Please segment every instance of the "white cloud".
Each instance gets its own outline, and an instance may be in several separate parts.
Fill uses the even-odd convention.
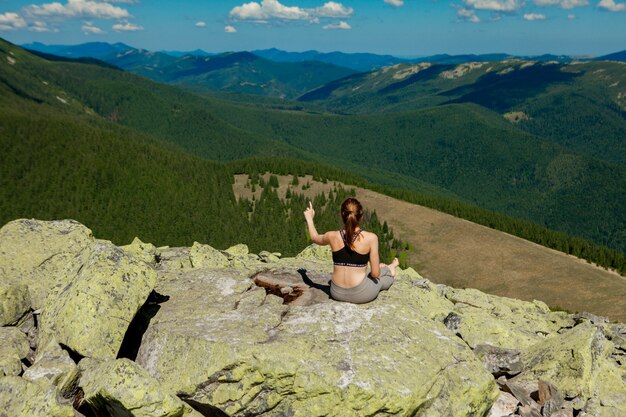
[[[139,31],[144,29],[143,27],[129,22],[124,22],[113,25],[112,28],[113,29],[117,31]]]
[[[310,10],[305,10],[310,13],[311,13],[313,17],[342,18],[351,17],[354,11],[354,10],[334,1],[326,2],[323,6]]]
[[[545,20],[546,18],[546,16],[542,14],[528,13],[529,14],[524,14],[523,17],[525,20],[530,21]]]
[[[58,29],[53,29],[49,28],[46,22],[42,21],[34,21],[30,27],[28,29],[29,31],[41,33],[46,32],[58,32]]]
[[[85,24],[81,27],[81,31],[85,34],[89,35],[90,34],[100,35],[105,33],[103,30],[95,26],[90,22],[85,22]]]
[[[99,2],[91,0],[69,0],[64,4],[58,2],[48,3],[40,5],[30,5],[25,8],[26,12],[33,16],[40,16],[45,17],[50,16],[54,16],[70,18],[89,18],[112,19],[120,19],[132,17],[126,9],[104,2]]]
[[[353,28],[345,21],[341,21],[337,24],[328,24],[324,26],[323,25],[323,29],[339,29],[348,30]]]
[[[27,24],[23,17],[17,13],[11,12],[8,12],[0,14],[0,30],[7,31],[21,29],[26,28]]]
[[[404,5],[404,0],[384,0],[384,2],[392,6],[396,7],[400,7]]]
[[[234,26],[228,25],[226,25],[224,29],[225,32],[228,33],[236,33],[237,31],[237,30]]]
[[[626,9],[626,4],[624,3],[617,3],[613,0],[602,0],[598,3],[597,7],[608,11],[614,12],[625,11]]]
[[[313,8],[302,8],[295,6],[287,6],[281,3],[277,0],[262,0],[261,3],[255,1],[247,3],[234,7],[230,12],[230,17],[237,20],[247,21],[264,22],[272,19],[290,21],[304,20],[318,23],[320,18],[346,18],[352,16],[354,10],[338,2],[330,1],[319,7]]]
[[[510,12],[518,10],[524,4],[523,0],[463,0],[466,5],[475,9],[480,10],[485,10],[505,12]]]
[[[576,19],[576,15],[574,14],[568,14],[567,18],[570,20],[572,20]]]
[[[200,21],[196,23],[195,22],[195,26],[201,28],[205,28],[206,26],[206,22],[202,21]]]
[[[540,6],[557,6],[563,9],[569,10],[577,7],[581,7],[589,5],[589,0],[534,0],[534,3]]]
[[[462,7],[458,7],[457,5],[457,10],[456,14],[458,19],[461,21],[473,23],[479,23],[480,19],[476,14],[474,10],[469,9]]]

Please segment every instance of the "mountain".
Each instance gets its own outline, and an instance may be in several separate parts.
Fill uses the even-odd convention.
[[[84,118],[96,126],[103,123],[124,137],[126,131],[167,143],[203,158],[218,160],[230,160],[256,156],[285,156],[299,160],[282,166],[278,163],[249,163],[246,169],[297,170],[303,165],[317,171],[319,163],[340,168],[344,174],[334,174],[336,180],[342,180],[348,170],[353,176],[364,178],[379,187],[393,187],[401,198],[419,198],[424,203],[455,214],[475,218],[493,227],[515,224],[514,231],[535,230],[530,223],[517,223],[505,216],[512,216],[589,239],[623,251],[626,247],[624,202],[626,186],[626,170],[621,166],[566,148],[520,128],[489,108],[470,102],[453,103],[403,112],[366,115],[313,114],[300,111],[269,110],[260,106],[239,104],[199,96],[128,73],[99,66],[44,60],[4,42],[1,71],[6,116],[21,115],[12,124],[7,139],[17,140],[21,128],[45,142],[48,130],[62,136],[64,117],[67,125]],[[532,237],[569,252],[577,247],[584,253],[590,253],[591,244],[572,244],[543,230]],[[24,202],[15,199],[21,195],[11,186],[5,205],[20,207]],[[31,119],[53,107],[55,125],[42,119],[38,124]],[[2,163],[12,170],[12,161],[28,160],[26,147],[23,155]],[[56,166],[57,162],[41,164],[39,176],[47,181],[46,166]],[[98,130],[76,131],[78,136],[94,137]],[[19,177],[24,170],[21,166],[2,178]],[[111,181],[102,167],[105,184]],[[465,96],[461,92],[447,100]],[[30,147],[45,147],[35,142]],[[5,210],[7,216],[15,211]]]
[[[595,60],[600,61],[615,61],[626,62],[626,50],[618,52],[617,52],[599,57],[595,58]]]
[[[179,58],[185,56],[190,55],[206,57],[208,56],[215,55],[214,53],[210,53],[205,51],[201,49],[195,49],[197,50],[187,51],[159,51],[161,52],[168,55]]]
[[[239,52],[208,56],[186,55],[179,59],[163,53],[141,50],[134,50],[120,54],[106,61],[110,63],[131,72],[143,75],[157,81],[178,85],[194,90],[225,91],[246,94],[252,94],[285,98],[294,98],[309,90],[333,80],[354,73],[354,70],[320,62],[311,61],[288,63],[279,63],[261,58],[249,52]]]
[[[251,52],[256,55],[277,62],[293,62],[316,61],[323,62],[343,67],[351,68],[356,71],[370,71],[382,67],[397,64],[407,61],[390,55],[379,55],[367,53],[346,53],[338,52],[324,53],[312,50],[303,52],[288,52],[273,48],[264,50],[255,50]]]
[[[93,42],[74,45],[47,45],[37,42],[33,43],[25,44],[21,47],[32,50],[72,58],[79,58],[88,57],[103,60],[115,55],[129,51],[136,49],[122,43],[111,44],[103,42]]]

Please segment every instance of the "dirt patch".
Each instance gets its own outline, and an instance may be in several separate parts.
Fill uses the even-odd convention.
[[[573,311],[585,311],[608,317],[612,320],[626,322],[626,279],[618,274],[590,264],[585,261],[502,232],[495,230],[424,207],[402,201],[368,190],[355,187],[356,195],[366,209],[375,210],[380,220],[388,223],[398,238],[410,243],[415,249],[410,252],[409,263],[420,273],[434,282],[461,288],[476,288],[488,293],[531,301],[535,299],[545,301],[549,306]],[[334,183],[323,184],[313,181],[311,177],[299,177],[300,187],[309,180],[311,188],[297,191],[311,197],[334,188]],[[283,197],[293,176],[280,176],[278,194]],[[236,181],[233,187],[236,196],[246,195],[244,176],[240,176],[240,183]]]

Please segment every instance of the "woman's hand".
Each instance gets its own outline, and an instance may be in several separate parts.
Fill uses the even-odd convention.
[[[307,222],[313,222],[313,221],[315,214],[315,210],[314,210],[311,202],[309,202],[309,208],[308,206],[304,212],[304,215]]]

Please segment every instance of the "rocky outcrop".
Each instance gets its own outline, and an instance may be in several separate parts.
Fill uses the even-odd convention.
[[[74,412],[98,416],[339,416],[394,415],[474,417],[533,416],[550,417],[575,416],[614,417],[626,415],[626,327],[595,316],[552,312],[540,300],[531,303],[433,284],[410,268],[400,272],[394,285],[370,304],[358,305],[336,302],[329,298],[330,250],[312,245],[294,259],[267,252],[254,254],[243,244],[222,251],[197,242],[190,248],[157,248],[138,239],[120,249],[109,242],[95,240],[84,226],[71,221],[56,222],[14,221],[0,230],[0,290],[11,295],[12,304],[0,303],[8,327],[0,327],[0,415],[72,416]],[[21,241],[32,242],[33,254]]]

